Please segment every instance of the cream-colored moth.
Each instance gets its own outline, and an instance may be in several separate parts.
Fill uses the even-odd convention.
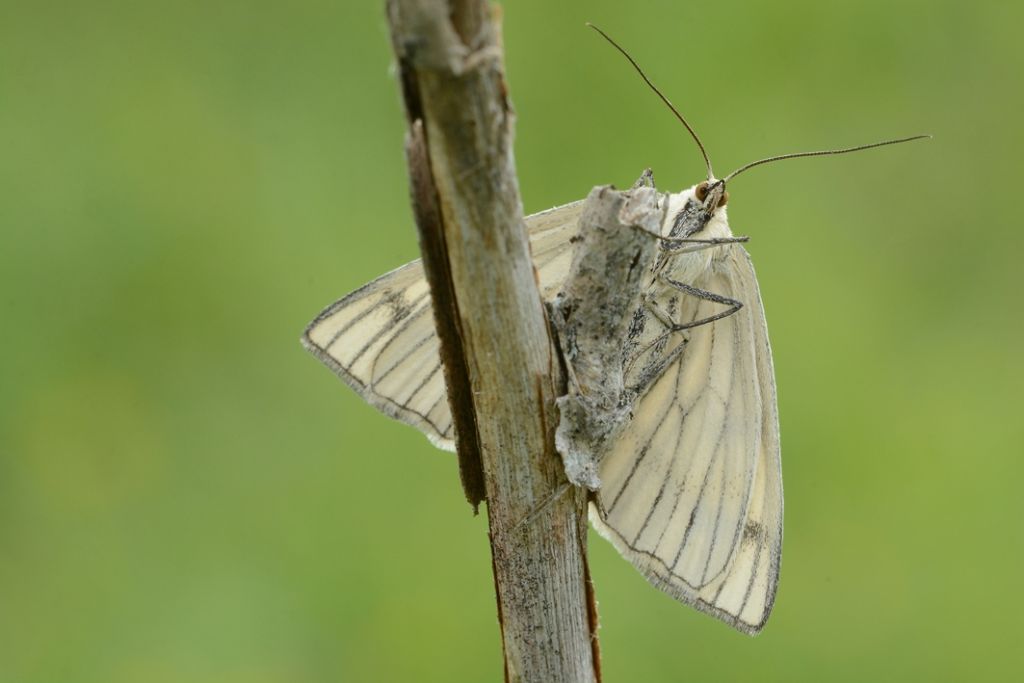
[[[592,488],[591,522],[650,582],[673,597],[752,635],[760,631],[770,614],[777,589],[781,554],[783,503],[775,381],[763,307],[751,259],[728,227],[726,184],[741,172],[768,162],[797,157],[838,154],[928,137],[916,136],[843,149],[782,155],[752,162],[719,179],[714,176],[707,153],[691,127],[625,51],[601,32],[628,60],[689,131],[700,148],[707,166],[707,178],[682,192],[660,195],[664,209],[656,256],[651,262],[622,349],[623,406],[629,416],[596,456],[594,473],[568,472],[572,482]],[[306,328],[302,343],[372,405],[390,416],[420,429],[437,446],[454,451],[454,434],[432,317],[430,291],[418,260],[374,280],[328,307]],[[584,201],[575,201],[525,218],[542,297],[551,303],[561,291],[572,263]]]

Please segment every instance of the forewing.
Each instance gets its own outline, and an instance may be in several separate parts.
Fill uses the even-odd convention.
[[[736,244],[722,259],[716,259],[695,286],[745,303],[734,315],[688,330],[689,342],[636,402],[633,419],[616,440],[599,466],[602,483],[591,517],[598,530],[655,585],[670,594],[751,634],[760,631],[770,611],[777,583],[781,543],[782,499],[775,387],[764,316],[752,265],[745,251]],[[676,315],[680,321],[692,321],[720,313],[725,306],[683,294]],[[665,345],[662,352],[669,355],[677,342]]]
[[[432,311],[430,294],[420,261],[416,260],[380,277],[329,306],[307,328],[302,338],[303,345],[333,370],[368,402],[386,414],[422,430],[436,446],[454,450],[454,436]],[[526,221],[539,286],[543,297],[548,300],[559,291],[571,265],[573,245],[571,239],[576,232],[583,203],[579,201],[529,216]]]
[[[573,237],[578,234],[579,221],[585,201],[581,200],[529,216],[525,220],[529,237],[532,257],[542,298],[546,301],[550,300],[561,290],[569,271],[572,261],[574,249]]]

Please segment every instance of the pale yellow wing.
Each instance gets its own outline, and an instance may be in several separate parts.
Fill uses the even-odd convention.
[[[753,635],[762,628],[771,610],[778,580],[782,533],[782,496],[778,425],[773,370],[764,314],[752,265],[745,251],[736,244],[723,259],[715,259],[703,278],[693,286],[741,301],[745,306],[733,315],[687,331],[690,339],[679,356],[637,401],[632,419],[599,465],[602,486],[590,511],[596,528],[656,586],[680,600]],[[678,301],[680,321],[696,320],[722,312],[724,305],[685,295]]]
[[[420,261],[416,260],[378,278],[329,306],[307,328],[301,339],[305,347],[335,372],[367,401],[386,414],[420,429],[436,445],[450,450],[454,449],[454,433],[440,361],[429,290]],[[583,203],[579,201],[526,217],[526,223],[541,294],[547,301],[559,291],[571,265],[573,244]]]

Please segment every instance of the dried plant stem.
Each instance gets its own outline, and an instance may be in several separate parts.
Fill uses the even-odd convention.
[[[419,229],[425,269],[431,287],[450,400],[457,430],[461,477],[470,503],[487,502],[494,575],[505,658],[506,681],[541,682],[563,681],[584,683],[599,680],[595,609],[586,558],[586,493],[573,487],[566,495],[552,496],[567,487],[562,463],[553,445],[558,416],[554,400],[565,393],[564,373],[552,342],[529,251],[512,154],[513,113],[507,98],[499,29],[492,6],[481,0],[388,0],[387,10],[410,128],[407,141],[413,205]]]

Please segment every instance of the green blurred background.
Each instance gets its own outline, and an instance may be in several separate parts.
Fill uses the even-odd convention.
[[[0,682],[499,681],[501,658],[484,517],[473,518],[461,495],[454,459],[411,429],[380,416],[299,347],[304,323],[333,299],[417,255],[401,147],[404,126],[380,2],[4,2],[0,17]],[[507,66],[519,119],[516,151],[525,208],[529,213],[584,196],[595,183],[628,184],[648,165],[666,190],[686,187],[702,177],[700,156],[682,129],[616,53],[582,25],[594,20],[625,44],[700,131],[721,173],[759,156],[931,132],[935,140],[839,158],[795,161],[753,171],[730,186],[733,230],[750,236],[769,319],[779,386],[786,492],[786,546],[777,608],[763,635],[753,640],[656,592],[600,538],[591,541],[607,681],[807,681],[1006,680],[1021,674],[1024,540],[1020,258],[1022,5],[1009,2],[528,2],[506,4]]]

